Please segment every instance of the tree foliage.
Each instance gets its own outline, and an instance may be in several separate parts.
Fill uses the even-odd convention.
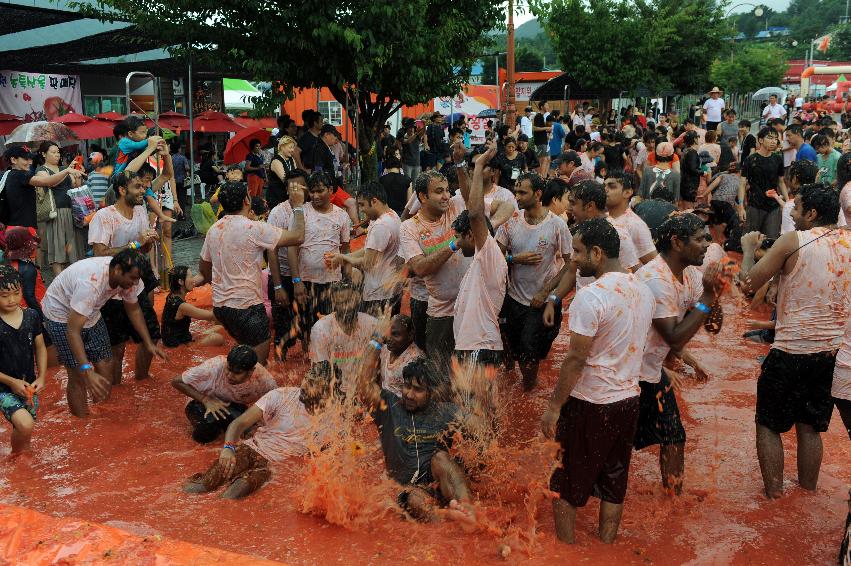
[[[97,13],[102,18],[115,17],[133,22],[145,36],[159,40],[178,56],[190,44],[194,56],[225,75],[235,74],[273,82],[272,94],[261,102],[272,108],[296,88],[328,87],[340,103],[346,105],[352,118],[359,109],[361,148],[370,148],[376,131],[401,104],[410,105],[426,102],[437,96],[453,96],[467,81],[472,63],[490,42],[484,33],[504,23],[504,7],[495,2],[456,2],[452,0],[275,0],[156,0],[140,3],[135,0],[102,0],[106,12]]]
[[[712,66],[710,76],[713,84],[717,85],[727,92],[749,93],[768,86],[779,86],[787,70],[788,66],[782,50],[770,44],[751,44],[740,49],[730,58],[717,59]]]
[[[614,91],[631,91],[643,86],[656,90],[674,89],[682,93],[696,92],[706,87],[713,58],[731,31],[720,4],[712,0],[682,0],[675,2],[664,0],[553,0],[533,3],[533,11],[543,20],[563,69],[570,71],[578,82]]]

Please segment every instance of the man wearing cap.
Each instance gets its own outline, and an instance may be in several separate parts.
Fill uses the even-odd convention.
[[[725,102],[721,97],[722,91],[716,86],[708,93],[711,96],[704,102],[703,107],[706,118],[706,131],[715,131],[722,120],[722,114],[726,107]]]
[[[10,227],[15,226],[20,226],[37,229],[36,204],[36,194],[35,187],[47,188],[55,186],[70,176],[75,183],[80,180],[82,173],[70,166],[52,175],[35,177],[31,172],[32,154],[27,146],[15,146],[6,150],[5,157],[11,164],[11,168],[0,177],[0,182],[4,187],[3,191],[5,203],[0,211],[0,221]]]

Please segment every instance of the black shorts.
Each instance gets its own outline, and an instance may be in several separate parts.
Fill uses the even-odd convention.
[[[276,345],[283,343],[288,348],[295,343],[296,337],[292,330],[294,319],[294,313],[292,304],[294,300],[294,290],[291,276],[286,275],[282,275],[281,280],[282,286],[287,295],[290,302],[286,305],[278,305],[275,299],[274,282],[270,276],[268,283],[268,296],[272,304],[272,323],[274,328],[275,340]]]
[[[413,298],[410,299],[410,309],[414,330],[414,341],[421,350],[426,351],[426,337],[427,313],[427,301],[421,301]]]
[[[438,364],[443,370],[448,371],[451,356],[455,349],[454,330],[454,317],[436,317],[428,316],[426,324],[426,352],[431,360]]]
[[[124,305],[124,301],[111,299],[101,309],[101,314],[107,329],[111,346],[115,346],[126,343],[131,338],[135,344],[141,343],[142,339],[131,324]],[[138,303],[141,309],[150,338],[154,343],[161,338],[160,324],[152,303],[144,290],[138,297]]]
[[[503,360],[503,351],[482,349],[470,351],[455,350],[456,359],[463,364],[470,363],[482,366],[492,366],[497,367],[501,365]]]
[[[778,433],[788,432],[796,422],[812,426],[816,432],[824,432],[828,429],[834,404],[831,392],[836,353],[832,351],[809,354],[791,354],[772,347],[762,364],[761,373],[757,383],[756,423]]]
[[[300,328],[302,336],[309,337],[313,325],[318,321],[320,317],[331,313],[333,309],[330,290],[332,283],[322,283],[303,281],[307,295],[307,307],[300,310]]]
[[[851,439],[851,400],[843,399],[834,397],[834,402],[839,413],[842,421],[848,433],[849,439]]]
[[[683,444],[686,440],[685,430],[682,424],[675,394],[663,369],[659,383],[639,382],[641,392],[639,418],[633,447],[637,450],[656,444],[667,445]]]
[[[609,503],[622,504],[627,490],[629,468],[639,411],[640,399],[636,396],[610,404],[595,404],[572,397],[562,406],[557,426],[556,439],[562,446],[562,467],[555,470],[550,481],[550,489],[558,493],[560,497],[574,507],[583,507],[591,495]]]
[[[263,303],[240,309],[228,307],[214,307],[213,312],[216,318],[230,335],[240,344],[245,344],[253,347],[271,340],[270,322]]]
[[[543,308],[537,309],[521,304],[506,294],[500,318],[505,320],[503,328],[507,340],[506,347],[510,349],[515,359],[522,361],[531,361],[542,360],[546,358],[556,337],[559,333],[562,320],[561,303],[555,306],[555,322],[553,327],[546,327],[543,323]]]

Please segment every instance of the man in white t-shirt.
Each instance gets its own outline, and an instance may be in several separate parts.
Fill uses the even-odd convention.
[[[642,265],[648,263],[658,254],[649,228],[642,218],[637,215],[629,205],[634,192],[631,176],[626,174],[621,170],[607,170],[604,186],[606,193],[606,207],[609,214],[609,219],[617,228],[621,228],[627,232]]]
[[[657,230],[657,248],[660,253],[637,273],[639,279],[650,288],[654,297],[653,323],[649,333],[639,376],[641,392],[639,418],[634,445],[637,450],[656,444],[660,444],[660,472],[663,486],[677,495],[681,493],[683,480],[685,431],[682,425],[674,391],[679,389],[678,374],[662,370],[669,353],[679,354],[708,318],[716,321],[713,311],[720,308],[716,301],[722,284],[718,265],[700,271],[710,240],[707,228],[699,217],[688,212],[667,218]]]
[[[579,223],[573,242],[573,260],[581,276],[593,278],[593,282],[578,291],[569,311],[570,347],[549,405],[542,418],[542,427],[545,437],[559,441],[562,448],[562,466],[552,475],[550,488],[561,496],[553,502],[557,537],[564,542],[573,543],[576,512],[593,495],[601,498],[599,534],[603,542],[611,543],[616,536],[627,490],[629,467],[639,410],[638,374],[651,322],[654,302],[652,293],[637,277],[624,269],[618,261],[620,238],[615,228],[603,218],[595,218]]]
[[[524,111],[524,113],[521,117],[520,122],[520,132],[518,133],[525,134],[529,139],[533,138],[532,120],[533,110],[531,106],[527,106]]]
[[[116,196],[116,204],[98,210],[91,220],[88,235],[88,243],[92,246],[95,257],[113,256],[122,250],[132,247],[147,253],[159,237],[156,231],[150,227],[148,214],[143,204],[146,188],[145,179],[141,175],[131,176],[124,171],[114,177],[113,185]],[[100,311],[109,334],[113,357],[113,365],[110,377],[114,386],[121,383],[126,341],[131,338],[137,344],[141,344],[141,337],[132,329],[121,300],[115,299],[106,303]],[[142,278],[145,288],[138,298],[138,302],[144,316],[149,335],[155,342],[161,338],[160,325],[153,307],[151,295],[159,282],[148,261],[144,268]],[[135,379],[147,379],[153,356],[146,348],[137,348],[135,356]]]
[[[59,362],[68,372],[67,397],[69,409],[74,416],[85,417],[88,413],[87,394],[91,393],[94,401],[99,402],[109,397],[111,390],[111,351],[108,332],[101,315],[101,308],[112,298],[122,299],[129,322],[142,339],[143,347],[153,355],[165,358],[165,354],[155,345],[148,333],[144,317],[138,304],[138,297],[144,286],[140,276],[148,259],[137,250],[128,248],[111,257],[95,257],[77,261],[55,278],[49,287],[42,302],[43,322],[56,350]]]
[[[778,102],[778,97],[775,95],[770,95],[769,100],[769,104],[763,109],[762,116],[766,120],[775,118],[779,118],[785,121],[787,114],[786,110]]]
[[[554,340],[558,334],[561,321],[561,311],[556,312],[558,321],[550,327],[543,327],[542,313],[547,297],[570,267],[568,261],[572,251],[570,231],[564,221],[541,203],[547,186],[545,180],[533,173],[524,173],[517,180],[515,187],[516,200],[521,210],[498,229],[496,239],[511,266],[507,292],[501,317],[504,321],[504,330],[507,340],[506,348],[514,360],[519,362],[524,389],[531,390],[536,385],[540,360],[545,359]]]
[[[706,123],[706,131],[715,131],[717,127],[723,119],[723,112],[726,106],[724,100],[720,97],[723,93],[717,86],[707,93],[711,96],[703,103],[703,110],[705,111]]]
[[[213,312],[220,323],[238,343],[247,344],[254,348],[262,365],[267,362],[271,338],[269,320],[264,304],[265,294],[262,282],[262,264],[264,251],[274,253],[279,246],[296,246],[304,240],[305,228],[302,191],[290,192],[290,201],[293,206],[293,219],[287,231],[263,222],[250,220],[251,202],[246,184],[228,182],[219,190],[219,203],[226,214],[208,230],[200,255],[199,270],[205,282],[212,282]]]
[[[364,274],[362,311],[375,317],[380,317],[388,305],[394,315],[399,313],[401,305],[402,281],[400,273],[403,263],[399,255],[399,231],[401,224],[399,217],[388,205],[386,192],[383,186],[375,180],[361,187],[357,195],[357,201],[359,209],[371,223],[369,227],[364,247],[351,254],[333,254],[334,263],[344,262],[360,269]]]
[[[224,445],[217,459],[206,472],[193,474],[183,485],[183,491],[190,493],[205,493],[213,491],[228,482],[228,486],[220,496],[225,499],[240,499],[256,491],[272,477],[271,467],[293,458],[319,451],[332,433],[317,415],[331,394],[332,368],[328,362],[312,366],[302,381],[300,387],[281,387],[270,390],[230,424],[225,434]],[[256,425],[260,425],[251,437],[243,440],[244,435]]]
[[[196,442],[204,444],[214,441],[225,431],[231,422],[244,413],[248,406],[253,404],[266,393],[277,387],[276,381],[264,366],[260,365],[255,350],[247,345],[237,345],[232,348],[227,356],[222,355],[211,358],[175,377],[171,382],[173,387],[191,399],[184,410],[193,428],[192,437]]]

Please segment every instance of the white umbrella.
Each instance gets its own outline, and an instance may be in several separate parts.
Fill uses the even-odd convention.
[[[779,100],[783,100],[788,95],[784,89],[777,87],[766,87],[757,91],[750,97],[754,100],[768,100],[771,95],[777,96]]]
[[[17,144],[35,144],[39,142],[48,141],[54,142],[62,146],[68,146],[75,145],[81,141],[69,127],[61,123],[41,121],[23,123],[12,131],[6,138],[5,145],[9,146]]]

